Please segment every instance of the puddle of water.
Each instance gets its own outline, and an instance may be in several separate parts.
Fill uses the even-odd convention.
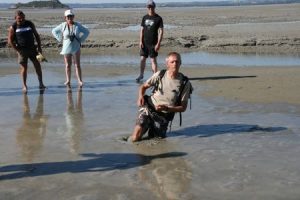
[[[46,26],[38,27],[37,29],[39,33],[50,33],[54,27],[58,26],[56,25],[44,25]],[[137,25],[133,25],[123,28],[110,28],[113,30],[117,30],[134,31],[139,31],[141,26],[139,24]],[[97,24],[85,24],[83,25],[90,29],[94,29],[99,25]],[[170,25],[166,24],[165,26],[164,24],[164,29],[171,29],[176,28],[179,26]]]
[[[182,54],[183,63],[191,65],[200,65],[198,64],[208,65],[241,66],[273,66],[271,67],[278,66],[300,66],[300,56],[278,55],[272,55],[250,54],[223,54],[217,53],[195,52],[191,53],[186,53]]]
[[[190,52],[188,53],[182,53],[182,60],[185,65],[194,66],[204,65],[209,66],[217,65],[220,66],[233,66],[237,67],[260,66],[269,67],[296,66],[300,66],[300,56],[284,55],[272,55],[250,54],[230,54],[218,53],[196,52]],[[83,54],[80,61],[84,64],[101,65],[139,65],[139,56],[135,54],[109,55],[105,55],[87,54]],[[15,55],[0,54],[1,61],[0,64],[15,63],[16,61]],[[62,57],[58,55],[47,55],[49,65],[63,62],[62,61]],[[166,55],[160,54],[158,58],[158,64],[164,64]],[[149,58],[147,61],[150,62]]]
[[[133,26],[129,26],[121,29],[121,30],[132,31],[139,31],[141,26],[139,25],[131,25]],[[171,25],[165,24],[164,27],[164,29],[171,29],[179,27],[177,26]]]
[[[287,22],[265,22],[257,23],[259,22],[250,23],[252,22],[247,23],[243,23],[229,24],[217,24],[216,27],[234,26],[245,26],[254,25],[258,26],[256,25],[264,26],[269,24],[270,25],[277,25],[281,26],[287,24],[291,24],[298,25],[300,22],[300,21],[291,21]]]
[[[270,55],[248,54],[221,54],[217,53],[195,52],[190,53],[182,53],[182,60],[185,65],[209,65],[232,66],[240,67],[255,66],[268,66],[272,67],[281,66],[300,66],[300,57],[296,56],[280,55]],[[89,55],[87,56],[83,56],[82,61],[87,63],[94,64],[104,63],[105,64],[129,64],[136,65],[139,63],[139,59],[138,55],[120,55],[116,56],[112,55],[100,56]],[[165,60],[164,59],[166,55],[162,55],[158,57],[158,64],[164,64]]]

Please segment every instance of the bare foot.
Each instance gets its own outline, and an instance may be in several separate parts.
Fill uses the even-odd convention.
[[[83,86],[83,82],[82,81],[78,81],[79,87],[82,87]]]
[[[66,85],[67,87],[71,87],[71,85],[69,81],[67,81],[63,84]]]
[[[25,94],[26,94],[28,89],[27,90],[27,86],[25,86],[22,88],[22,92]]]
[[[39,86],[40,91],[41,90],[45,90],[46,88],[46,86],[42,84],[42,85]]]

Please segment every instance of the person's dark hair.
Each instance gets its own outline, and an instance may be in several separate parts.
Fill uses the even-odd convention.
[[[151,8],[149,7],[155,8],[156,6],[155,2],[153,0],[149,0],[147,3],[147,8]]]
[[[168,54],[166,58],[166,61],[168,61],[169,57],[172,56],[176,56],[178,59],[181,65],[182,60],[181,59],[181,55],[179,53],[175,52],[171,52],[169,53]]]
[[[24,12],[20,10],[16,10],[15,13],[15,18],[17,16],[21,16],[25,17],[25,16]]]

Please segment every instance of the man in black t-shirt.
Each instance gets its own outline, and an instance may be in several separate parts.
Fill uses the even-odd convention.
[[[141,60],[140,61],[140,73],[139,77],[137,77],[136,81],[139,82],[143,79],[145,67],[146,65],[146,60],[150,55],[152,68],[153,73],[157,72],[157,62],[156,58],[158,55],[158,51],[159,51],[163,35],[163,20],[157,13],[156,15],[155,9],[156,5],[154,1],[150,0],[147,2],[148,14],[143,17],[141,24],[140,37],[140,41],[139,43]]]
[[[32,60],[39,82],[39,88],[43,90],[46,88],[43,83],[41,66],[39,62],[36,57],[38,53],[37,52],[42,53],[41,44],[40,38],[34,25],[31,21],[25,20],[25,14],[21,10],[17,10],[15,14],[15,22],[10,26],[8,36],[8,44],[17,52],[18,56],[18,61],[20,65],[21,71],[20,71],[22,79],[23,85],[23,92],[27,94],[27,82],[26,84],[27,77],[28,59]],[[37,51],[35,44],[35,39],[37,43],[38,52]]]

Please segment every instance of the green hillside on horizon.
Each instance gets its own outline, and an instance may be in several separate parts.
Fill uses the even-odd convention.
[[[69,6],[61,3],[59,0],[50,0],[48,1],[33,1],[26,3],[17,3],[14,7],[18,9],[21,8],[69,8]]]

